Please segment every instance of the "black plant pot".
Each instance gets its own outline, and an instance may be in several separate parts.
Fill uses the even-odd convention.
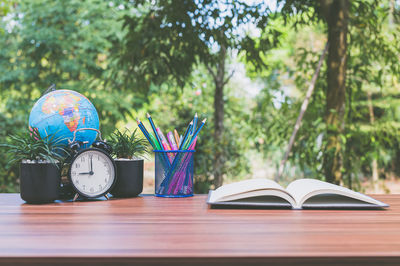
[[[20,164],[20,194],[22,199],[28,203],[37,204],[53,202],[59,198],[59,192],[60,188],[61,176],[60,170],[55,164],[49,163],[26,163],[24,162]]]
[[[115,184],[113,188],[110,193],[115,197],[119,197],[123,198],[130,197],[134,197],[138,195],[142,192],[143,188],[143,170],[144,160],[124,160],[116,159],[115,162],[117,170],[117,179]]]

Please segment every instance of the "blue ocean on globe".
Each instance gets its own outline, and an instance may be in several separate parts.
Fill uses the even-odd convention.
[[[81,128],[88,128],[99,129],[99,118],[95,106],[84,96],[77,92],[69,90],[55,90],[44,95],[36,102],[31,111],[29,119],[29,124],[30,128],[37,128],[40,135],[43,138],[49,135],[54,135],[55,138],[62,138],[64,143],[67,144],[69,139],[72,141],[74,131]],[[84,130],[76,132],[76,141],[88,142],[85,147],[89,147],[93,143],[97,136],[97,132],[92,130]]]

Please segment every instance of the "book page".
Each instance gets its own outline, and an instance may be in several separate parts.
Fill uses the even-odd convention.
[[[262,205],[267,205],[272,206],[277,205],[275,203],[279,202],[279,206],[289,205],[294,207],[296,204],[295,200],[286,192],[280,190],[267,188],[267,189],[258,190],[254,190],[237,194],[231,195],[226,196],[217,201],[220,202],[235,202],[233,201],[240,202],[238,201],[250,203],[251,202],[255,203],[256,202]],[[212,194],[216,191],[211,191],[211,198]]]
[[[211,202],[216,202],[222,200],[226,197],[236,195],[243,193],[248,192],[259,190],[269,189],[273,189],[282,191],[286,193],[285,189],[274,181],[267,179],[250,179],[230,184],[224,185],[213,191],[209,200]]]
[[[302,203],[302,208],[315,208],[322,209],[326,208],[333,209],[337,208],[340,209],[354,208],[359,209],[363,209],[367,208],[368,209],[374,208],[389,207],[387,206],[373,204],[350,197],[344,195],[324,193],[325,194],[320,194],[312,196]]]
[[[293,196],[297,203],[297,207],[301,207],[304,202],[311,197],[318,195],[325,194],[335,194],[344,196],[366,202],[366,203],[373,204],[380,206],[387,206],[387,205],[368,196],[361,193],[356,192],[344,187],[339,186],[329,183],[314,179],[301,179],[293,182],[287,187],[287,191]]]

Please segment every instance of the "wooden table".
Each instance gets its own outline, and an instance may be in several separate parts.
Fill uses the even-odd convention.
[[[383,263],[400,265],[400,195],[375,195],[376,198],[391,205],[390,209],[367,211],[331,210],[327,211],[315,210],[294,211],[290,210],[259,210],[209,209],[205,202],[207,196],[203,195],[182,199],[170,199],[145,196],[137,198],[90,202],[68,202],[43,205],[28,205],[23,203],[18,194],[0,194],[0,262],[12,265],[25,265],[33,263],[40,265],[65,265],[79,262],[91,265],[132,265],[133,262],[148,265],[165,265],[169,263],[184,265],[213,265],[254,264],[265,265],[281,264],[326,265],[347,264],[351,265],[362,264],[382,265]]]

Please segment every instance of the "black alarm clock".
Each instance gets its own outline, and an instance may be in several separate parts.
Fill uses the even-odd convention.
[[[74,131],[74,136],[73,140],[69,142],[69,147],[73,154],[70,163],[68,171],[68,178],[73,189],[76,193],[74,197],[74,201],[80,196],[84,198],[96,198],[104,196],[108,199],[107,195],[113,187],[116,181],[116,165],[110,154],[112,150],[110,145],[102,140],[100,131],[96,129],[86,128],[82,128]],[[85,143],[76,141],[76,132],[81,131],[82,130],[93,130],[97,131],[99,139],[92,144],[93,147],[85,148]]]

